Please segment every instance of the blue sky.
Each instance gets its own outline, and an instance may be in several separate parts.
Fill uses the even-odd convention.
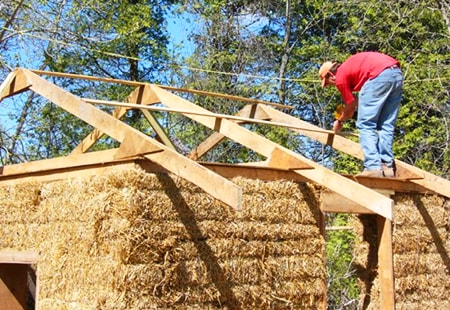
[[[185,56],[192,54],[194,50],[194,44],[190,40],[190,35],[198,30],[198,27],[194,20],[194,16],[186,14],[169,14],[168,17],[168,21],[167,28],[169,32],[171,38],[169,48],[170,50],[174,50],[174,52],[179,53]]]

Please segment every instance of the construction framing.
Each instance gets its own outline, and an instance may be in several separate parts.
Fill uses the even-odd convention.
[[[28,90],[45,98],[95,128],[68,156],[0,167],[0,186],[31,180],[48,181],[82,175],[97,174],[111,166],[118,165],[139,165],[148,171],[173,173],[193,183],[212,196],[237,210],[241,208],[242,190],[229,179],[239,175],[252,178],[269,180],[283,178],[314,183],[326,188],[321,207],[322,212],[365,213],[377,215],[379,238],[379,267],[382,309],[395,309],[395,300],[392,249],[392,222],[394,215],[394,202],[389,196],[397,191],[435,193],[450,198],[450,181],[397,160],[398,175],[396,179],[357,177],[349,175],[340,175],[315,162],[241,126],[246,123],[256,123],[284,127],[359,159],[363,157],[359,144],[342,135],[315,126],[276,109],[289,107],[263,101],[195,90],[177,88],[145,83],[19,68],[9,74],[0,87],[0,100]],[[178,153],[171,140],[151,114],[152,110],[179,113],[215,132],[186,156]],[[124,102],[80,98],[46,80],[41,76],[53,76],[127,85],[135,88]],[[224,138],[230,139],[267,158],[263,162],[234,165],[199,162],[200,157],[211,150]],[[170,91],[185,92],[240,101],[248,104],[236,115],[216,114],[176,95]],[[154,139],[124,123],[120,120],[129,109],[139,109],[155,131],[159,139]],[[103,151],[89,152],[90,148],[105,134],[121,144],[118,148]],[[96,105],[108,105],[117,107],[111,115],[102,111]],[[164,107],[154,105],[161,103]]]

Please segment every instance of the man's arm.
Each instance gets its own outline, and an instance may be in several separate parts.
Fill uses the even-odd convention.
[[[345,105],[342,115],[336,120],[335,121],[333,125],[333,131],[338,132],[342,129],[344,121],[348,120],[348,119],[352,118],[358,104],[358,100],[356,97],[353,101]]]

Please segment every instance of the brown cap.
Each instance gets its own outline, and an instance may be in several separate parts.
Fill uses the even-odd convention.
[[[324,87],[327,85],[326,82],[326,77],[327,73],[328,73],[335,63],[331,62],[332,61],[328,61],[323,63],[319,70],[319,76],[322,81],[322,87]]]

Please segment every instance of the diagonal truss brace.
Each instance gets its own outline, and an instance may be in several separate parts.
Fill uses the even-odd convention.
[[[99,130],[100,129],[95,128],[72,152],[72,154],[77,154],[84,153],[90,149],[103,135],[104,133]],[[141,111],[152,127],[158,136],[164,144],[174,150],[175,148],[169,138],[150,112],[146,110],[141,110]],[[144,95],[146,88],[141,85],[131,92],[126,101],[128,103],[135,103],[142,104],[142,98],[144,97],[148,98],[149,96]],[[112,114],[115,118],[120,119],[125,115],[129,108],[123,107],[117,107]],[[157,103],[158,98],[152,98],[150,102],[146,102],[146,104],[152,104]]]
[[[225,138],[225,136],[218,132],[213,132],[210,136],[196,147],[188,156],[190,158],[194,160],[198,160],[209,151],[213,148]],[[257,109],[257,104],[249,104],[240,110],[236,115],[250,118],[261,119],[265,119],[268,117],[266,113],[261,114],[261,109]],[[237,122],[240,123],[242,122]]]

